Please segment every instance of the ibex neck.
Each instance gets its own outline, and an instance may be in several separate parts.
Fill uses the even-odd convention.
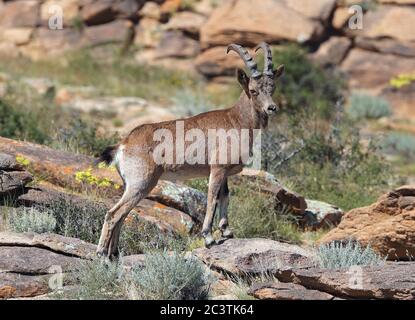
[[[242,92],[237,102],[234,107],[233,107],[239,117],[242,127],[246,128],[259,129],[266,128],[268,123],[268,115],[264,112],[257,110],[248,97],[245,92]]]

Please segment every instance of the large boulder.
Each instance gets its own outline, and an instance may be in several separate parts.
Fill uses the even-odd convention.
[[[283,0],[284,4],[288,7],[309,18],[323,21],[327,21],[334,8],[336,4],[336,0],[319,0],[315,1],[303,0],[298,0],[294,1],[290,0]]]
[[[211,268],[229,274],[240,276],[268,274],[273,274],[280,270],[284,270],[293,267],[302,267],[310,265],[312,262],[311,258],[312,254],[299,246],[275,241],[268,239],[254,238],[252,239],[230,239],[219,245],[214,246],[210,248],[200,248],[193,251],[194,256],[195,255]]]
[[[25,1],[9,1],[0,6],[0,27],[35,27],[39,24],[40,20],[40,1],[34,0],[27,0]]]
[[[352,89],[367,89],[380,90],[389,85],[389,80],[399,74],[411,74],[415,69],[415,59],[389,54],[382,54],[377,52],[373,52],[357,48],[353,48],[349,53],[341,65],[341,70],[345,72],[349,78],[349,84]]]
[[[303,42],[317,40],[322,34],[323,28],[320,22],[307,17],[285,4],[285,1],[263,0],[259,6],[254,0],[235,0],[233,1],[225,1],[215,9],[201,30],[201,38],[202,46],[207,47],[222,45],[227,45],[234,42],[244,45],[255,45],[262,41],[270,42],[271,43],[284,40]]]
[[[200,30],[202,26],[206,21],[206,17],[200,14],[195,13],[187,11],[183,11],[178,13],[173,16],[165,26],[166,30],[178,30],[190,34],[194,36],[199,36]]]
[[[169,57],[180,58],[188,58],[196,56],[199,52],[199,43],[195,40],[185,36],[182,32],[178,31],[167,31],[161,36],[160,41],[155,50],[156,54],[156,58],[165,58]]]
[[[195,66],[198,71],[204,75],[208,77],[212,77],[224,75],[235,75],[235,70],[238,68],[243,68],[243,63],[239,57],[235,54],[226,54],[226,46],[217,46],[212,48],[211,48],[204,51],[198,55],[195,61]]]
[[[48,22],[52,15],[56,14],[55,7],[57,6],[62,9],[63,19],[63,23],[65,26],[69,26],[73,24],[74,20],[78,18],[80,13],[80,0],[47,0],[41,4],[40,15],[41,20],[43,25],[48,25]]]
[[[85,28],[83,38],[83,45],[89,46],[93,46],[115,42],[127,44],[133,40],[133,25],[131,21],[127,20],[117,20],[112,22],[96,26],[92,26]]]
[[[339,225],[324,236],[319,242],[326,243],[334,241],[345,241],[351,238],[357,240],[363,245],[369,245],[380,254],[387,257],[390,260],[400,259],[401,260],[407,260],[411,257],[415,256],[415,186],[404,186],[391,191],[381,197],[376,203],[366,207],[354,209],[346,213]]]
[[[374,39],[362,37],[355,37],[355,46],[362,49],[379,52],[385,54],[392,54],[400,56],[409,57],[415,57],[415,41],[399,41],[392,39],[388,38],[384,38]]]
[[[364,17],[364,21],[363,36],[370,38],[379,38],[386,37],[401,41],[415,41],[415,30],[413,26],[413,22],[415,18],[415,7],[391,6],[381,6],[375,10],[369,10],[367,14]]]
[[[323,66],[328,65],[339,65],[343,60],[349,51],[352,45],[352,41],[346,37],[331,37],[326,41],[321,44],[317,52],[312,55],[312,59]]]

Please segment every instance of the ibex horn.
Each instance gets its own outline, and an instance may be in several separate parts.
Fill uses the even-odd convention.
[[[264,65],[263,74],[271,76],[273,76],[273,70],[272,53],[270,47],[267,43],[263,42],[262,42],[255,48],[255,52],[256,52],[260,49],[262,49],[264,52]]]
[[[239,54],[242,59],[247,67],[251,73],[251,76],[254,78],[260,77],[261,73],[257,70],[257,64],[249,54],[247,50],[241,46],[236,44],[230,44],[227,49],[227,53],[228,53],[233,50],[234,51]]]

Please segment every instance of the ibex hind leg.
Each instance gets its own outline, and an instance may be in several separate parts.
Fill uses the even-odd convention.
[[[157,183],[160,176],[148,155],[139,155],[135,159],[131,159],[121,157],[119,165],[125,184],[125,190],[123,195],[119,202],[111,209],[107,212],[101,234],[99,244],[97,250],[97,254],[107,256],[113,256],[117,254],[118,250],[118,244],[121,227],[125,219],[133,208],[152,190]]]

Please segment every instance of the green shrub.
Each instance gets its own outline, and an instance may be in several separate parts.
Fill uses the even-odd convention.
[[[78,238],[85,241],[93,243],[97,243],[99,239],[104,218],[107,210],[105,206],[101,205],[85,205],[65,198],[61,198],[50,203],[48,207],[54,216],[57,222],[56,231],[59,234],[70,237]]]
[[[79,118],[72,119],[66,128],[59,128],[56,134],[56,137],[52,143],[52,146],[58,149],[61,149],[72,152],[96,155],[109,145],[113,145],[119,141],[119,137],[115,134],[107,135],[98,134],[98,126],[94,123],[83,120]]]
[[[349,108],[347,110],[348,115],[354,120],[377,119],[390,116],[392,114],[390,105],[385,99],[378,97],[362,94],[355,93],[351,95]]]
[[[316,251],[316,263],[321,268],[330,269],[347,268],[353,266],[375,266],[382,265],[386,259],[381,257],[369,246],[362,248],[359,243],[349,240],[347,243],[333,242],[319,246]]]
[[[415,136],[407,133],[393,132],[386,135],[383,141],[381,146],[384,151],[390,153],[397,154],[407,158],[415,158]]]
[[[71,274],[72,282],[77,284],[76,290],[63,296],[65,298],[87,300],[106,300],[125,299],[126,295],[125,288],[126,284],[123,272],[123,268],[121,262],[116,261],[112,262],[98,258],[91,260],[82,260]]]
[[[17,108],[13,107],[8,103],[0,99],[0,136],[15,139],[28,140],[40,143],[44,143],[48,138],[47,134],[43,132],[41,128],[35,120],[34,122],[34,116],[32,111],[28,111],[21,108]]]
[[[229,208],[229,223],[236,236],[242,238],[247,238],[262,237],[291,242],[292,243],[299,243],[301,240],[301,233],[298,228],[295,220],[289,212],[279,212],[276,210],[274,200],[269,196],[247,187],[230,186],[231,194]]]
[[[280,49],[273,50],[273,57],[274,65],[284,64],[286,69],[283,75],[278,82],[276,92],[277,98],[283,97],[285,106],[284,110],[290,114],[300,113],[308,118],[315,116],[324,119],[328,119],[332,117],[335,111],[333,107],[341,97],[341,91],[343,87],[343,83],[339,77],[332,72],[326,71],[310,62],[308,58],[305,50],[296,45],[288,45]]]
[[[165,252],[159,252],[147,253],[145,260],[145,268],[139,267],[134,267],[132,271],[132,280],[131,284],[139,299],[164,300],[192,300],[207,299],[209,292],[209,280],[201,263],[195,258],[191,257],[187,258],[177,252],[171,253]]]
[[[53,215],[49,211],[42,209],[42,210],[31,207],[32,208],[21,208],[14,210],[9,216],[9,228],[16,232],[25,232],[46,233],[55,231],[56,224],[56,220]]]

